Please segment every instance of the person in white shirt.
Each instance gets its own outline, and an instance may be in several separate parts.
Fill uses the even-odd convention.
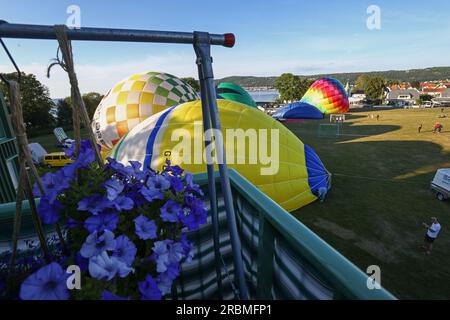
[[[432,250],[433,246],[433,242],[435,241],[438,236],[441,229],[441,226],[438,220],[438,218],[432,216],[431,221],[431,225],[424,223],[423,222],[423,226],[427,229],[426,235],[425,233],[424,245],[421,247],[427,251],[424,251],[428,254],[430,254]]]

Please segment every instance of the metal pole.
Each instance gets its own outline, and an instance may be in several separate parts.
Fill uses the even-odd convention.
[[[175,43],[194,44],[194,33],[190,32],[157,31],[151,30],[120,29],[83,27],[79,29],[68,29],[67,34],[68,40],[104,41],[142,42],[171,43]],[[54,26],[18,24],[11,24],[0,19],[0,37],[7,38],[49,39],[56,39],[56,35],[54,30]],[[233,47],[234,43],[234,34],[211,34],[209,40],[209,44],[214,45],[221,45],[227,47]]]
[[[241,248],[241,243],[237,229],[237,225],[228,173],[226,163],[225,151],[222,136],[214,136],[220,176],[221,178],[221,186],[224,199],[228,225],[230,234],[235,274],[239,287],[240,299],[248,300],[248,292],[245,280]],[[212,58],[210,54],[210,34],[203,32],[194,32],[194,47],[197,57],[197,63],[199,66],[199,78],[205,89],[201,91],[202,96],[206,95],[212,123],[212,128],[221,131],[221,127],[220,122],[217,105],[213,71],[212,68]]]
[[[211,216],[213,231],[213,238],[215,258],[215,262],[218,290],[218,295],[219,299],[223,299],[222,292],[222,283],[221,262],[220,241],[220,237],[218,213],[217,203],[216,186],[214,174],[214,166],[210,154],[207,152],[207,166],[208,186],[211,211]],[[201,93],[203,126],[205,132],[211,129],[210,113],[208,99],[207,95]],[[201,92],[206,92],[206,85],[203,79],[200,82]],[[213,142],[205,140],[205,150],[207,150],[208,146]],[[201,74],[201,65],[200,60],[197,60],[198,69]]]

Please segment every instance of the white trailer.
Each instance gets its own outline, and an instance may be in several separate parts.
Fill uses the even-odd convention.
[[[438,169],[433,180],[431,183],[431,189],[436,192],[436,196],[438,200],[442,201],[447,199],[450,198],[450,168],[447,168],[443,169]]]

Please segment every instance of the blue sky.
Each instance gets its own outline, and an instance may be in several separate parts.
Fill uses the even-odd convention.
[[[323,0],[308,1],[292,0],[270,1],[216,0],[126,1],[83,1],[79,0],[61,1],[48,1],[0,0],[0,19],[15,23],[56,24],[65,23],[68,16],[65,9],[73,3],[81,8],[81,26],[187,31],[199,30],[214,33],[234,32],[238,41],[233,49],[213,47],[214,66],[216,77],[235,75],[278,75],[284,72],[307,74],[417,68],[450,65],[450,41],[446,35],[450,32],[450,2],[446,0],[410,1],[360,0],[327,1]],[[164,71],[180,76],[196,76],[196,69],[192,47],[188,45],[76,42],[74,46],[75,59],[82,92],[97,91],[104,93],[116,82],[133,73],[147,71]],[[45,76],[45,69],[50,59],[54,57],[57,45],[55,41],[21,40],[4,39],[23,71],[35,73],[50,89],[51,97],[61,97],[70,94],[65,74],[56,69],[49,80]],[[370,31],[365,24],[369,16],[366,11],[370,4],[381,8],[381,29]],[[4,54],[0,52],[0,72],[11,70]]]

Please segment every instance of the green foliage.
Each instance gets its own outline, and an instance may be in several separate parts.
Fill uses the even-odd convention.
[[[279,91],[280,95],[280,100],[297,101],[301,99],[313,82],[312,80],[301,78],[290,73],[284,73],[279,77],[275,83],[275,88]]]
[[[182,80],[188,84],[197,92],[201,91],[200,90],[200,86],[198,81],[192,77],[187,77],[180,80]]]
[[[428,94],[422,94],[424,95],[420,95],[420,100],[423,101],[432,101],[433,98],[434,97]]]
[[[355,91],[364,92],[369,100],[373,101],[376,103],[381,103],[385,87],[387,86],[387,81],[383,78],[379,76],[371,76],[366,74],[362,74],[364,75],[359,76],[356,82]]]
[[[383,78],[379,76],[375,76],[373,77],[369,77],[366,82],[365,85],[365,92],[368,99],[373,100],[379,102],[381,102],[386,84],[386,80]]]
[[[72,106],[71,97],[66,97],[66,98],[59,100],[57,104],[58,109],[57,114],[57,122],[59,126],[65,126],[72,125],[73,121],[72,120]],[[92,119],[96,109],[100,103],[104,96],[99,93],[95,92],[90,92],[82,96],[84,103],[90,119]]]
[[[396,70],[372,72],[342,73],[322,74],[312,75],[307,77],[314,79],[318,79],[322,77],[332,77],[344,83],[348,80],[352,83],[356,82],[359,76],[366,74],[370,76],[379,76],[395,82],[392,84],[397,84],[401,82],[427,81],[449,79],[450,77],[450,67],[434,67],[434,68],[403,70]],[[259,87],[266,86],[273,87],[278,77],[234,76],[216,80],[217,83],[224,82],[232,82],[245,87]]]
[[[57,125],[61,127],[66,127],[72,125],[72,108],[70,103],[70,99],[71,98],[67,97],[66,98],[58,100],[57,105]]]
[[[50,112],[54,104],[50,98],[48,88],[43,85],[33,74],[29,74],[21,73],[21,77],[20,86],[24,120],[28,131],[35,131],[50,128],[54,126],[55,120]],[[6,85],[2,82],[0,82],[0,90],[9,104],[9,91]],[[18,75],[16,71],[15,73],[4,74],[6,79],[18,81]]]

